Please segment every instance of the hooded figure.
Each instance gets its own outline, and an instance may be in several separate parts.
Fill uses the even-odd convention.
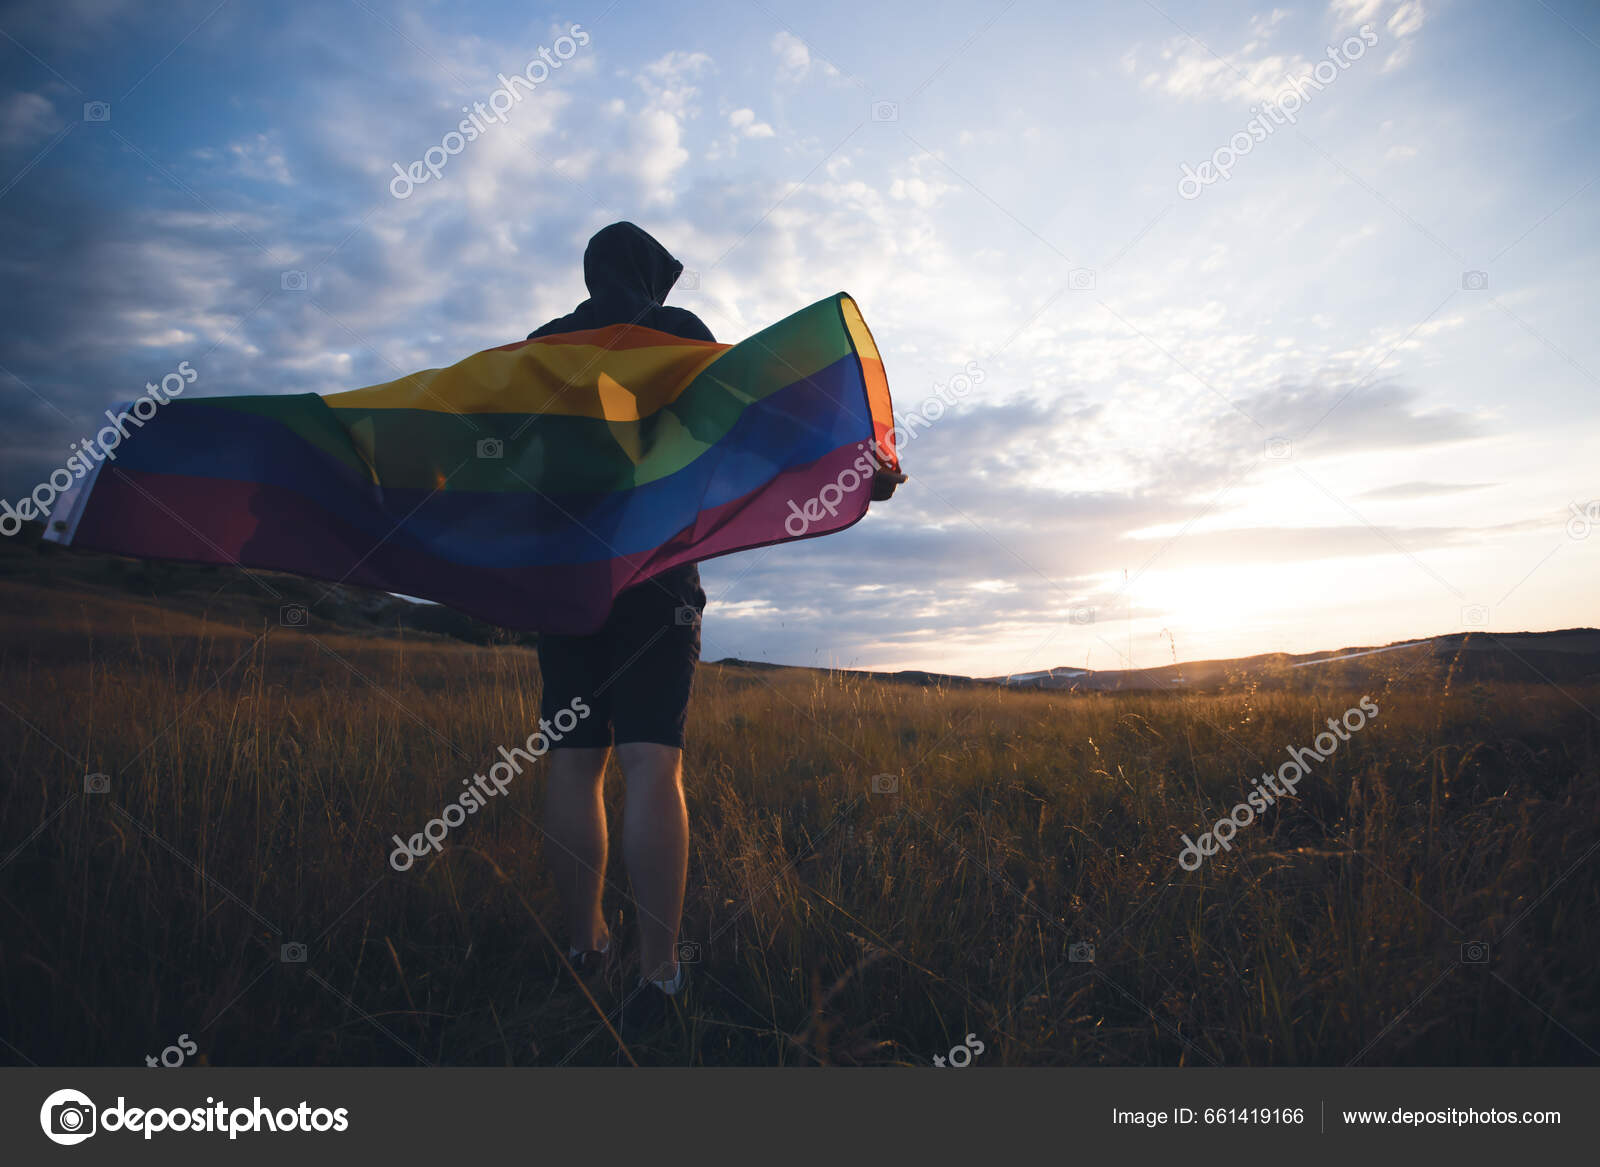
[[[593,707],[593,713],[556,747],[604,747],[616,743],[648,742],[681,749],[690,684],[700,649],[699,617],[706,603],[696,562],[673,567],[619,593],[604,627],[593,634],[574,636],[542,633],[538,643],[544,683],[543,716],[552,720],[575,698]],[[589,296],[570,313],[540,326],[528,338],[597,329],[616,324],[637,325],[692,340],[714,341],[710,331],[692,312],[661,304],[684,268],[656,239],[631,222],[616,222],[599,230],[586,245],[583,268]]]
[[[693,312],[661,304],[683,271],[683,265],[655,238],[632,222],[622,221],[605,226],[590,238],[584,254],[584,279],[590,295],[569,314],[552,320],[530,333],[528,339],[554,334],[596,329],[615,324],[633,324],[693,340],[715,341],[709,330]],[[670,599],[675,606],[693,606],[697,613],[692,627],[692,652],[697,659],[699,646],[698,612],[706,603],[696,563],[674,567],[639,586],[649,594]],[[594,645],[572,641],[581,653],[591,651]],[[540,640],[553,645],[563,641],[557,637],[544,637]],[[638,607],[637,599],[629,607]]]
[[[553,744],[546,785],[547,838],[577,863],[557,861],[553,866],[571,934],[569,964],[584,978],[600,977],[617,956],[601,914],[602,872],[606,865],[607,828],[600,796],[609,748],[615,745],[625,778],[630,821],[651,824],[623,848],[639,913],[641,983],[620,1012],[621,1027],[633,1041],[663,1023],[686,976],[675,957],[687,869],[688,821],[682,786],[682,750],[693,675],[700,656],[700,618],[707,601],[696,563],[675,566],[619,593],[602,629],[586,636],[541,635],[537,643],[542,680],[541,717],[563,734]],[[604,227],[591,238],[584,254],[584,277],[590,295],[572,313],[546,323],[528,338],[588,330],[619,324],[637,325],[691,340],[715,340],[694,313],[661,304],[684,268],[658,241],[629,221]],[[588,715],[566,732],[561,719],[580,711]]]
[[[605,226],[590,239],[584,255],[584,278],[590,296],[571,313],[551,321],[529,334],[529,339],[556,333],[594,329],[614,324],[635,324],[688,339],[710,341],[715,338],[694,313],[675,307],[663,307],[663,302],[684,268],[657,240],[633,223],[624,221]]]

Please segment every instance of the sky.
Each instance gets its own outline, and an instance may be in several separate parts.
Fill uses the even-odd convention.
[[[1105,669],[1271,652],[1310,652],[1471,630],[1535,630],[1594,625],[1600,532],[1600,331],[1593,326],[1600,243],[1600,8],[1557,0],[1510,6],[1436,0],[1335,0],[1330,4],[967,2],[447,3],[59,0],[0,6],[0,376],[4,498],[29,492],[104,409],[188,361],[201,394],[333,392],[382,382],[521,337],[582,299],[581,250],[594,229],[628,218],[663,240],[691,274],[670,297],[730,343],[839,290],[855,296],[880,346],[898,413],[924,416],[901,450],[908,483],[848,532],[706,562],[705,658],[994,676],[1064,666]],[[500,73],[539,79],[420,184],[396,179],[502,85]]]

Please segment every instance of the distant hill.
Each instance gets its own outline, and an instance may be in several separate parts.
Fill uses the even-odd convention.
[[[1253,683],[1281,689],[1306,690],[1331,683],[1355,686],[1379,682],[1424,684],[1508,682],[1558,684],[1600,680],[1600,629],[1582,628],[1545,632],[1463,632],[1378,646],[1357,646],[1309,654],[1264,654],[1248,657],[1173,664],[1147,669],[1103,670],[1063,667],[1018,674],[977,678],[919,671],[873,672],[854,670],[812,670],[857,672],[878,680],[939,687],[992,686],[1021,689],[1085,692],[1182,690],[1199,692],[1233,689]],[[717,664],[746,669],[790,668],[729,658]]]
[[[1275,653],[1130,670],[1094,670],[1063,668],[1010,676],[984,678],[985,682],[1009,687],[1084,691],[1176,688],[1204,690],[1258,681],[1291,688],[1308,688],[1332,678],[1355,684],[1369,678],[1453,679],[1469,683],[1500,681],[1555,684],[1600,679],[1600,629],[1583,628],[1544,632],[1458,632],[1376,646],[1355,646],[1308,654]]]
[[[955,687],[992,685],[993,681],[959,675],[936,673],[919,670],[906,670],[895,672],[881,672],[865,670],[816,668],[811,666],[793,666],[744,660],[737,658],[724,658],[713,663],[723,667],[755,671],[778,670],[793,672],[802,671],[833,674],[843,673],[891,682],[940,687]]]
[[[294,623],[296,607],[305,613],[306,620],[355,633],[390,634],[401,632],[440,636],[477,644],[504,643],[534,645],[534,634],[509,631],[472,618],[442,605],[413,601],[384,592],[321,582],[296,576],[253,569],[137,559],[64,548],[41,540],[41,525],[29,522],[15,538],[0,538],[0,580],[92,593],[127,594],[145,599],[203,609],[214,618],[257,627],[264,622]]]
[[[729,669],[846,672],[897,683],[944,688],[980,686],[1077,692],[1186,690],[1211,691],[1251,684],[1299,690],[1333,683],[1352,686],[1401,681],[1419,684],[1514,682],[1555,685],[1600,679],[1600,629],[1582,628],[1545,632],[1460,632],[1384,645],[1355,646],[1313,654],[1268,654],[1119,671],[1062,667],[1005,676],[973,677],[916,670],[892,672],[812,669],[727,658],[716,663]],[[277,573],[226,567],[139,560],[62,548],[39,540],[40,526],[31,522],[15,539],[0,538],[0,580],[52,588],[118,594],[202,609],[213,617],[252,626],[291,619],[297,606],[318,624],[356,633],[433,635],[478,644],[536,644],[537,636],[498,628],[445,607],[361,588],[333,585]]]

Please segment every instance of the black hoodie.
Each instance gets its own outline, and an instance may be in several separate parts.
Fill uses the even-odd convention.
[[[550,334],[598,328],[613,324],[636,324],[685,338],[709,341],[715,339],[703,323],[690,311],[661,304],[684,268],[656,239],[631,222],[617,222],[603,228],[590,239],[584,255],[584,277],[590,295],[572,313],[549,322],[529,334],[529,339]]]
[[[572,313],[552,320],[529,334],[529,339],[550,334],[600,328],[612,324],[636,324],[688,339],[711,341],[715,338],[697,316],[681,308],[662,306],[662,302],[684,268],[657,240],[633,223],[624,221],[604,227],[589,240],[584,257],[584,277],[590,295]],[[682,604],[703,610],[706,602],[696,563],[676,566],[622,593],[640,592],[658,607],[665,602],[680,625]],[[692,629],[698,654],[698,623]]]

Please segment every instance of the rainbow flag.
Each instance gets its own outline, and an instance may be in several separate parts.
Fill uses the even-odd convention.
[[[853,299],[840,292],[734,345],[696,341],[629,324],[548,336],[481,351],[454,365],[345,393],[171,399],[145,421],[125,420],[126,438],[63,496],[52,514],[45,537],[73,546],[126,555],[271,569],[434,600],[501,626],[558,633],[585,633],[601,626],[618,592],[675,565],[849,527],[867,512],[873,442],[884,465],[897,470],[890,397],[880,355]]]

